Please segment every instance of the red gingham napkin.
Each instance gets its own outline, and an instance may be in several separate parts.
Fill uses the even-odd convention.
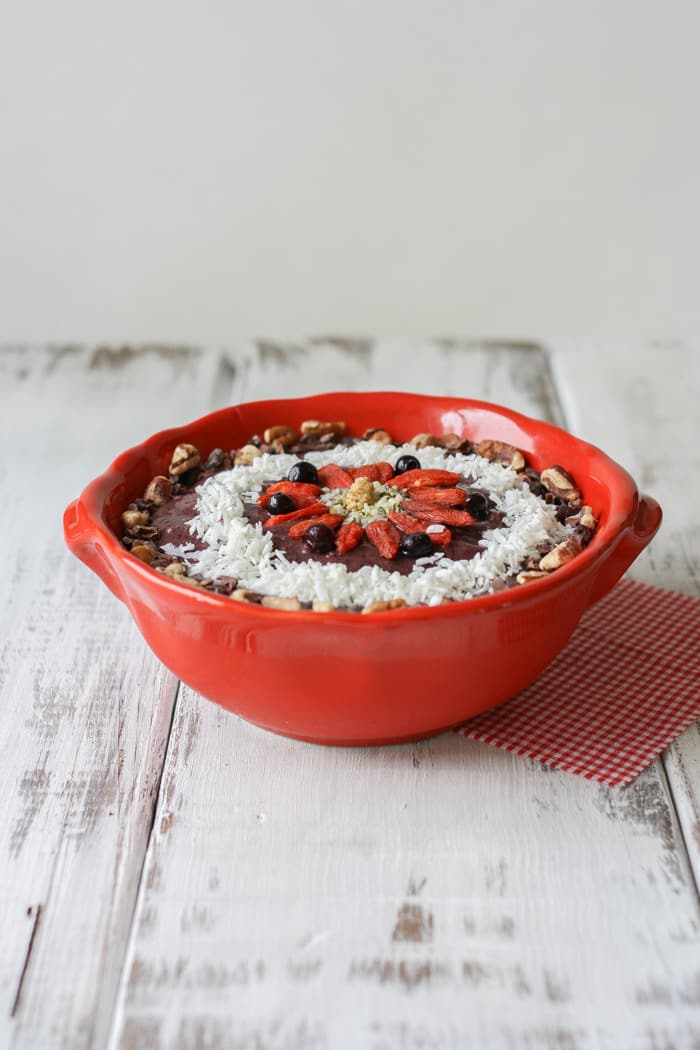
[[[500,707],[477,716],[457,730],[466,737],[523,755],[560,769],[611,785],[627,784],[700,714],[700,600],[626,579],[585,614],[565,649],[530,687]]]

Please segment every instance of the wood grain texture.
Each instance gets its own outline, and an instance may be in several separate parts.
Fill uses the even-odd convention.
[[[699,1042],[698,901],[684,841],[660,761],[624,791],[601,787],[450,734],[421,744],[390,748],[348,750],[314,747],[271,736],[215,708],[185,688],[180,693],[111,1040],[112,1048],[201,1048],[448,1050],[465,1047],[492,1050],[692,1050]],[[227,353],[235,400],[335,389],[402,389],[485,397],[543,417],[562,418],[545,355],[537,348],[458,344],[319,340],[314,346],[240,345]]]
[[[602,446],[625,466],[639,482],[640,486],[658,499],[664,510],[663,526],[654,541],[631,568],[633,578],[700,597],[700,353],[697,346],[681,344],[632,345],[595,343],[560,344],[553,353],[552,366],[570,419],[571,429]],[[693,724],[664,754],[663,761],[673,792],[697,885],[700,886],[700,723]]]
[[[0,618],[0,790],[3,800],[0,824],[0,1046],[78,1048],[104,1046],[152,822],[177,683],[147,650],[125,610],[63,546],[60,515],[71,498],[121,450],[158,428],[206,410],[211,401],[220,357],[183,348],[181,347],[13,348],[0,353],[0,425],[2,432],[0,532],[7,555]]]

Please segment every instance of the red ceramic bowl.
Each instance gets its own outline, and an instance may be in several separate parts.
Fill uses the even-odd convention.
[[[531,683],[565,645],[584,611],[611,588],[653,536],[661,522],[661,507],[651,498],[640,495],[631,477],[602,451],[553,426],[485,402],[397,393],[332,393],[304,399],[263,401],[225,408],[193,423],[156,434],[123,454],[65,510],[64,527],[68,545],[128,607],[150,647],[171,671],[201,694],[262,727],[288,736],[328,744],[379,744],[416,739],[442,731],[504,701]],[[353,434],[372,426],[386,427],[398,441],[420,432],[456,432],[474,440],[493,437],[522,448],[538,471],[555,462],[570,470],[600,522],[591,544],[566,566],[545,579],[499,593],[457,603],[372,614],[287,612],[246,604],[183,586],[150,569],[120,545],[120,514],[155,474],[166,472],[172,450],[181,441],[192,441],[205,456],[214,447],[232,448],[273,423],[297,425],[306,418],[344,419]]]

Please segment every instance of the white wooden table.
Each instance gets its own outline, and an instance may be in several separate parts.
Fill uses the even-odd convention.
[[[700,876],[700,736],[695,725],[628,788],[611,790],[449,734],[420,744],[364,750],[327,749],[274,737],[220,710],[177,682],[148,651],[124,607],[63,546],[59,516],[64,506],[117,452],[163,426],[180,423],[231,401],[341,389],[402,389],[483,397],[565,425],[618,458],[665,508],[665,526],[632,575],[689,594],[700,594],[699,354],[697,348],[673,343],[642,346],[316,340],[298,345],[242,344],[225,347],[9,347],[0,353],[1,505],[3,571],[0,652],[0,893],[0,1043],[1,1047],[223,1050],[595,1050],[687,1050],[700,1046],[700,969],[698,891]]]

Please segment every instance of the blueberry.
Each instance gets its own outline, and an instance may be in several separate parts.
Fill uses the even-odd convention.
[[[275,492],[270,498],[268,505],[269,511],[274,514],[286,514],[294,511],[294,504],[290,496],[282,492]]]
[[[419,532],[406,534],[401,541],[400,547],[401,553],[409,557],[415,558],[426,557],[433,553],[433,546],[429,536],[425,533]]]
[[[415,456],[409,455],[403,455],[398,460],[395,466],[395,474],[398,475],[414,469],[420,469],[421,465],[419,461]]]
[[[484,521],[488,517],[489,511],[489,500],[482,492],[471,492],[465,505],[465,510],[477,521]]]
[[[314,484],[318,484],[318,473],[316,468],[312,463],[305,461],[299,461],[292,466],[288,473],[288,480],[295,482],[300,482]]]
[[[313,551],[319,553],[327,553],[334,549],[335,545],[335,537],[332,529],[328,526],[323,524],[317,523],[310,526],[305,532],[303,538],[305,544]]]

